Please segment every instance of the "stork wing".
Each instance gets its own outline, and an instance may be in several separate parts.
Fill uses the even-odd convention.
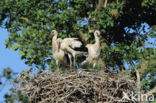
[[[82,43],[79,41],[77,41],[73,40],[75,41],[71,41],[71,46],[70,44],[71,48],[81,47]]]
[[[80,47],[82,44],[79,40],[78,38],[66,38],[62,40],[64,41],[62,42],[65,42],[70,45],[71,49],[72,48]]]
[[[87,52],[88,50],[82,43],[79,38],[66,38],[62,40],[64,41],[62,42],[66,42],[69,46],[71,48],[75,50],[76,51],[83,51]]]
[[[80,39],[78,38],[65,38],[62,40],[67,41],[78,41]]]

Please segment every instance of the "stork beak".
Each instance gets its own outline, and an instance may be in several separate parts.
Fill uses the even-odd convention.
[[[53,35],[51,33],[48,38],[51,39]]]
[[[101,34],[99,34],[98,37],[101,38],[102,38]]]

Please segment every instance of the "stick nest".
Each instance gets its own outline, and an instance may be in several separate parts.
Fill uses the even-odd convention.
[[[135,82],[127,77],[121,75],[116,73],[104,72],[98,72],[84,71],[76,72],[72,71],[56,73],[47,71],[43,71],[45,72],[30,75],[26,77],[20,82],[19,86],[19,90],[20,90],[29,97],[31,102],[34,103],[107,103],[116,103],[121,102],[121,100],[123,96],[123,92],[128,93],[135,92]]]

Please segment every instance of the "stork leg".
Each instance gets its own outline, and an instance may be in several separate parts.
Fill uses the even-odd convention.
[[[75,69],[75,60],[76,52],[72,49],[69,47],[67,47],[67,51],[71,54],[72,54],[74,60],[72,61],[74,62],[73,65]],[[70,59],[70,61],[71,61],[71,60]],[[71,67],[71,64],[70,65]]]
[[[87,62],[87,60],[84,60],[81,64],[83,67]]]
[[[73,64],[75,70],[75,63],[76,65],[75,60],[75,55],[73,55],[74,62],[73,60],[74,63]]]
[[[68,53],[68,55],[70,62],[70,70],[72,67],[72,58],[71,54]]]
[[[56,72],[59,72],[59,64],[58,60],[56,60],[56,64],[57,68],[56,66]]]
[[[88,56],[85,61],[84,59],[84,61],[80,64],[83,66],[88,63],[90,62],[88,62],[89,60]]]
[[[96,64],[98,63],[98,59],[94,59],[93,62],[93,68],[95,69]]]
[[[96,63],[96,61],[93,65],[94,70],[95,69]]]

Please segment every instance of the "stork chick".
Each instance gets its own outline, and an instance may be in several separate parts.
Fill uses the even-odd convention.
[[[93,66],[94,69],[99,59],[100,53],[101,51],[100,46],[100,42],[99,38],[101,35],[100,36],[100,31],[96,30],[94,33],[95,43],[93,44],[87,44],[86,46],[88,49],[88,54],[86,60],[84,60],[81,64],[82,66],[88,63],[89,64]]]
[[[79,38],[66,38],[62,40],[61,45],[61,49],[67,53],[68,53],[69,58],[70,62],[70,68],[72,68],[72,56],[73,58],[73,63],[74,61],[73,65],[75,68],[75,58],[77,54],[82,54],[87,52],[87,48],[84,48],[83,44],[77,39]]]
[[[61,41],[63,41],[59,38],[57,38],[58,32],[56,30],[52,30],[50,36],[51,38],[52,36],[52,45],[53,57],[56,61],[57,71],[59,71],[59,65],[62,64],[67,64],[67,59],[63,50],[60,49]]]

